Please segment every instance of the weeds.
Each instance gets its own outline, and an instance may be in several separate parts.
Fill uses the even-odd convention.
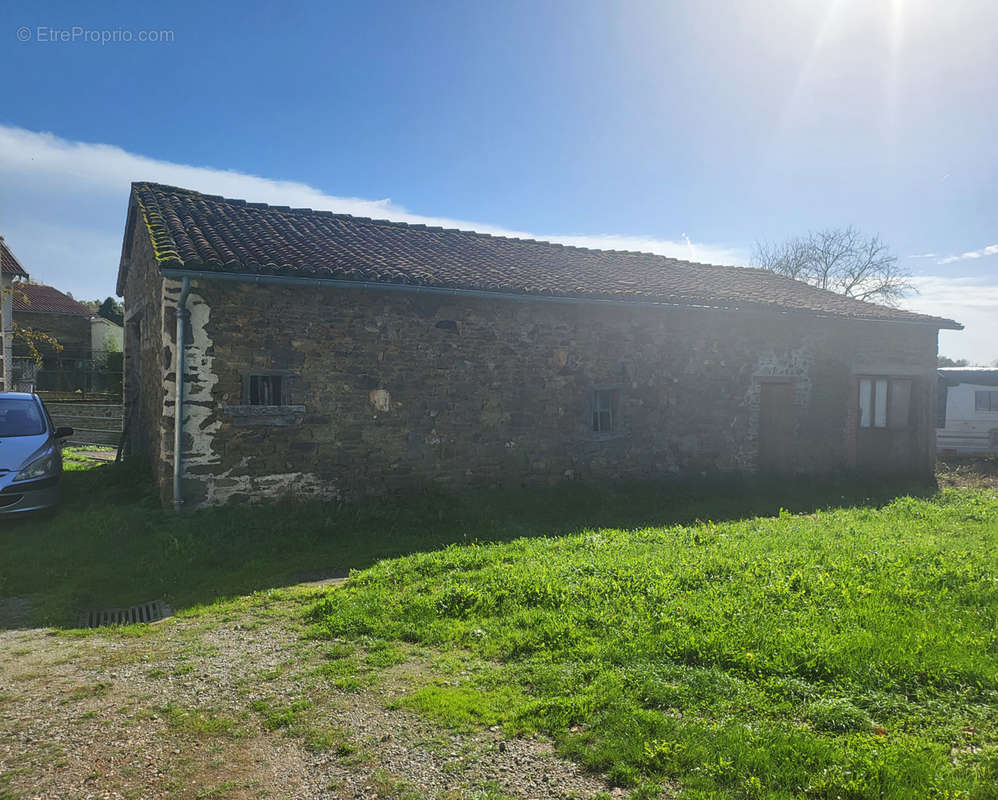
[[[288,705],[273,705],[269,700],[259,699],[251,703],[251,708],[262,717],[261,726],[270,731],[285,728],[296,728],[299,722],[300,715],[311,707],[312,703],[303,699],[294,701]]]
[[[171,704],[158,709],[170,727],[188,735],[204,738],[216,737],[237,738],[243,734],[234,721],[224,716],[212,713],[199,709],[181,707]]]
[[[107,682],[99,682],[94,684],[75,688],[68,696],[68,700],[76,702],[92,698],[104,698],[110,692],[111,684]]]
[[[353,755],[357,750],[356,746],[352,744],[347,733],[340,727],[333,728],[327,727],[323,728],[307,727],[302,732],[302,738],[306,747],[313,752],[330,752],[341,758]]]

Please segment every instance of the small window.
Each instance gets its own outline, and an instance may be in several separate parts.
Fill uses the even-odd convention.
[[[975,410],[979,412],[998,412],[998,391],[975,391]]]
[[[249,375],[247,379],[247,393],[246,402],[250,405],[279,406],[288,404],[286,376],[278,375]]]
[[[598,389],[593,391],[592,406],[592,432],[605,434],[614,432],[616,428],[616,409],[617,391],[613,389]]]
[[[887,428],[895,430],[907,429],[910,425],[911,413],[912,379],[889,379],[885,377],[870,377],[859,379],[859,427],[864,428]]]

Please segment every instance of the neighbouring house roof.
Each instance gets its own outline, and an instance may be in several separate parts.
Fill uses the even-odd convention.
[[[0,236],[0,274],[13,276],[27,278],[28,274],[23,268],[4,241]]]
[[[998,368],[974,367],[965,367],[961,368],[940,368],[938,372],[941,379],[948,385],[955,386],[961,384],[968,384],[986,386],[998,386]]]
[[[13,294],[13,307],[15,312],[33,312],[65,314],[91,317],[94,313],[82,304],[51,286],[24,282],[16,284],[16,289]]]
[[[491,293],[657,303],[709,308],[806,312],[826,316],[919,323],[954,329],[963,327],[953,321],[873,304],[819,289],[764,270],[693,263],[648,253],[589,249],[536,240],[501,237],[486,234],[233,200],[170,186],[141,182],[133,184],[131,214],[141,214],[161,269],[305,277],[354,282],[420,286]],[[118,294],[123,294],[127,258],[123,257],[118,280]]]

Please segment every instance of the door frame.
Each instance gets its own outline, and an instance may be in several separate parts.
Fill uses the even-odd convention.
[[[790,375],[767,375],[753,377],[758,387],[758,415],[756,429],[756,470],[758,474],[786,475],[795,473],[797,466],[796,459],[795,434],[798,423],[797,408],[791,396],[791,406],[793,413],[790,419],[791,435],[788,443],[789,457],[788,463],[781,468],[776,470],[768,469],[763,463],[763,386],[768,385],[788,385],[792,393],[796,391],[796,386],[800,380],[798,376]]]

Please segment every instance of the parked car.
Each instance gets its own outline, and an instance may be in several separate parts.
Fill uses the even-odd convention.
[[[10,392],[0,394],[0,515],[41,510],[56,505],[59,499],[59,488],[62,472],[62,447],[64,440],[73,434],[73,429],[66,427],[56,428],[41,399],[35,394]]]

